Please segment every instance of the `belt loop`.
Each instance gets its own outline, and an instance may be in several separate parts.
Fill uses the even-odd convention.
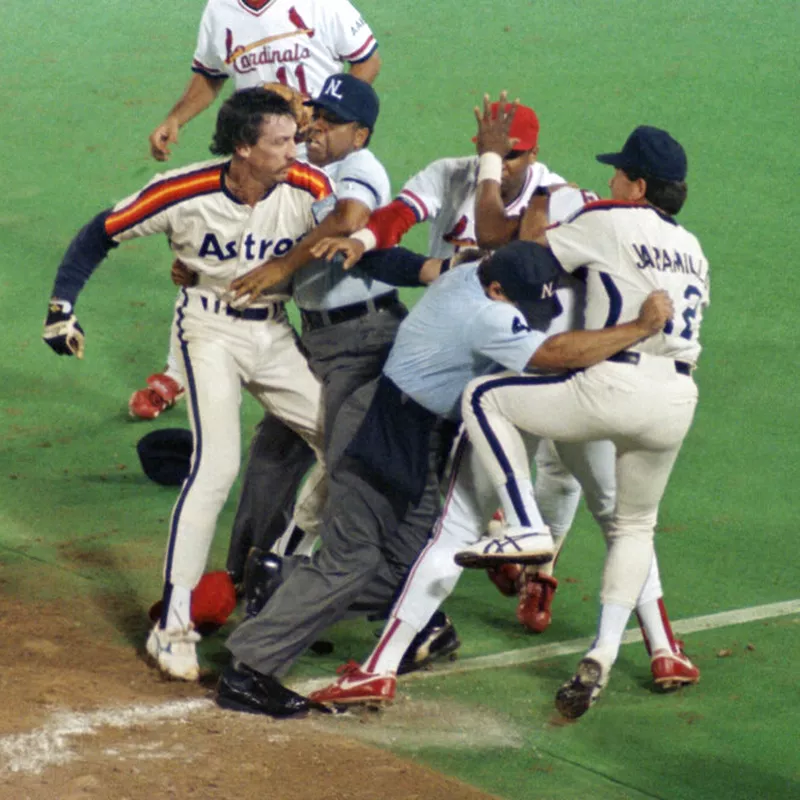
[[[219,313],[221,305],[219,299],[215,299],[215,305],[214,309],[215,313]]]
[[[203,310],[208,310],[208,306],[207,299],[205,296],[201,296],[201,301],[203,308]]]
[[[377,310],[376,304],[374,298],[368,297],[365,303],[367,308],[370,313],[375,313]]]

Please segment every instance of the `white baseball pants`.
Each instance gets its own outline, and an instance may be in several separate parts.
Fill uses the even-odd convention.
[[[697,401],[697,388],[690,376],[678,373],[673,359],[642,355],[639,364],[604,362],[586,370],[560,375],[537,376],[508,373],[472,381],[463,395],[462,412],[470,438],[496,487],[505,487],[512,504],[528,502],[516,488],[529,474],[529,462],[520,431],[564,442],[611,440],[616,447],[616,504],[607,535],[609,543],[603,578],[602,602],[633,608],[642,590],[653,558],[653,536],[659,505],[681,445],[692,421]],[[525,508],[514,508],[509,512],[526,514]]]
[[[194,438],[194,448],[189,475],[184,483],[172,513],[165,564],[166,583],[192,588],[197,584],[205,568],[218,517],[240,468],[241,454],[241,430],[240,409],[243,387],[249,391],[263,406],[304,438],[322,463],[321,387],[297,346],[295,333],[287,320],[282,304],[273,304],[268,320],[250,320],[228,316],[225,304],[204,290],[188,289],[183,291],[176,307],[177,325],[183,358],[189,418]]]

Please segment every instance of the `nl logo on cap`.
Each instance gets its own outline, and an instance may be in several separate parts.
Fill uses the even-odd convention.
[[[338,100],[344,99],[341,93],[342,83],[340,79],[330,78],[327,83],[324,89],[323,94],[329,95]]]

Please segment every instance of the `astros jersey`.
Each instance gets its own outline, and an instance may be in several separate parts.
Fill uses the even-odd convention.
[[[438,258],[447,258],[460,249],[476,246],[475,221],[475,199],[477,186],[478,156],[440,159],[431,163],[407,182],[398,198],[408,204],[413,210],[418,222],[429,220],[431,224],[428,254]],[[535,162],[529,169],[523,189],[519,197],[506,207],[506,217],[518,216],[523,212],[536,188],[566,182],[562,177],[549,171],[543,163]]]
[[[491,300],[486,296],[477,275],[478,263],[461,266],[445,274],[429,287],[401,325],[383,372],[404,392],[430,411],[455,420],[460,419],[459,401],[466,385],[473,378],[495,372],[503,368],[521,371],[548,334],[529,330],[520,311],[509,303]]]
[[[114,243],[156,233],[166,233],[174,254],[199,276],[199,287],[209,289],[219,296],[226,292],[231,282],[272,257],[283,255],[314,226],[312,205],[332,193],[332,184],[323,171],[298,161],[290,170],[286,181],[276,185],[254,208],[239,201],[225,189],[223,178],[230,160],[218,159],[191,165],[155,176],[144,189],[117,204],[105,220],[105,232]],[[278,287],[272,299],[284,299],[288,294],[286,287]]]
[[[327,261],[310,263],[295,275],[293,287],[293,297],[299,307],[306,310],[329,310],[360,302],[386,294],[395,289],[391,285],[375,280],[358,266],[348,271]],[[333,182],[336,196],[331,196],[324,202],[332,207],[336,201],[346,199],[356,200],[362,203],[371,211],[388,203],[392,197],[389,176],[381,163],[369,150],[361,149],[349,154],[344,158],[322,168]]]
[[[327,76],[342,71],[344,62],[358,63],[370,57],[377,47],[373,34],[359,12],[346,0],[209,0],[201,20],[192,70],[211,78],[233,78],[237,90],[276,81],[298,90],[306,96],[318,96]]]
[[[567,222],[548,229],[546,239],[565,271],[572,272],[585,266],[587,270],[586,329],[599,329],[635,319],[646,296],[657,288],[668,292],[675,306],[675,317],[665,330],[630,349],[695,363],[701,350],[698,337],[703,311],[709,302],[709,267],[698,240],[670,217],[649,205],[601,201],[588,205]]]

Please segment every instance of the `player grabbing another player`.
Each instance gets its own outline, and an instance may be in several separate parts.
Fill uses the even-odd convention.
[[[372,83],[379,73],[381,62],[373,32],[358,11],[346,0],[298,0],[289,4],[276,0],[209,0],[202,17],[192,67],[192,77],[182,96],[150,137],[151,154],[156,160],[165,161],[170,157],[170,146],[178,141],[179,129],[209,106],[218,95],[227,80],[231,79],[236,90],[264,84],[281,84],[291,100],[300,124],[304,126],[308,115],[300,116],[302,101],[319,95],[327,78],[341,71],[346,63],[353,77]],[[174,406],[185,392],[176,332],[172,329],[165,371],[149,376],[146,387],[131,394],[128,405],[130,416],[140,419],[153,419]]]
[[[332,193],[331,181],[321,170],[295,161],[296,122],[286,100],[274,93],[255,87],[232,95],[220,108],[211,151],[221,157],[158,175],[140,191],[98,215],[74,238],[58,270],[43,339],[60,355],[83,355],[83,335],[73,309],[84,284],[108,252],[124,240],[164,232],[174,254],[199,275],[196,285],[182,289],[176,307],[176,325],[187,383],[189,413],[194,442],[191,469],[172,512],[165,563],[162,616],[147,639],[147,651],[167,675],[193,681],[199,674],[195,645],[199,637],[190,623],[190,594],[202,575],[219,514],[237,474],[240,460],[240,406],[242,386],[310,443],[321,459],[320,386],[299,350],[283,306],[289,292],[282,286],[245,311],[226,302],[231,282],[265,260],[285,254],[314,226],[313,207]]]
[[[692,422],[698,393],[691,375],[700,352],[699,328],[709,297],[709,266],[697,239],[673,219],[685,202],[687,161],[683,147],[664,130],[642,125],[632,132],[621,152],[598,156],[598,160],[616,168],[609,184],[612,200],[589,205],[571,220],[548,229],[542,239],[565,270],[587,269],[586,331],[571,336],[588,336],[615,323],[633,319],[644,296],[656,289],[669,293],[677,315],[660,334],[621,350],[609,359],[583,371],[552,377],[505,375],[477,381],[465,392],[462,409],[469,435],[502,499],[504,511],[512,527],[505,537],[471,548],[464,555],[471,567],[495,563],[511,552],[523,554],[539,533],[528,518],[534,505],[523,487],[530,477],[527,455],[518,430],[563,441],[611,440],[616,446],[617,495],[603,578],[598,635],[573,678],[559,689],[555,703],[563,715],[573,718],[585,713],[605,687],[630,614],[639,597],[652,564],[654,531],[659,504],[680,448]],[[653,658],[671,662],[681,658],[680,653],[656,650]]]

